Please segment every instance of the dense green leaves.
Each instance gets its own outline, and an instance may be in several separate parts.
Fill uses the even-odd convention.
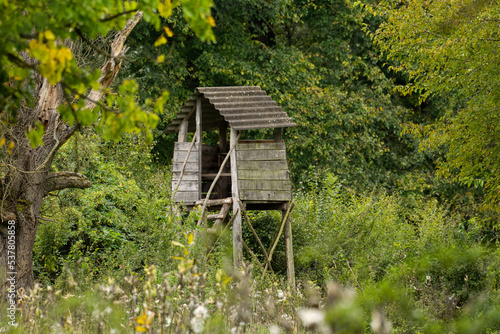
[[[80,123],[85,126],[95,122],[107,138],[118,139],[122,133],[142,131],[150,135],[158,119],[157,115],[162,109],[167,97],[162,91],[154,96],[158,100],[154,103],[149,100],[138,104],[136,99],[137,85],[132,81],[125,81],[116,92],[105,90],[106,99],[102,103],[98,101],[96,111],[86,98],[90,88],[96,90],[100,88],[98,80],[101,73],[97,68],[110,58],[109,51],[114,31],[121,30],[128,19],[132,18],[137,11],[142,11],[144,20],[154,26],[158,32],[162,27],[161,18],[170,16],[174,8],[180,6],[184,13],[184,17],[198,37],[204,41],[215,41],[211,28],[215,24],[211,14],[212,1],[166,1],[150,0],[137,2],[133,1],[118,2],[109,0],[95,1],[51,1],[47,3],[36,0],[27,1],[1,1],[0,6],[1,15],[0,26],[0,76],[4,84],[0,86],[0,114],[5,121],[13,122],[14,118],[22,100],[30,107],[33,103],[36,80],[34,74],[38,74],[47,79],[51,85],[61,84],[65,93],[65,103],[60,110],[64,120],[71,124]],[[32,145],[40,145],[42,132],[33,132],[29,134]]]
[[[498,143],[500,130],[499,113],[500,90],[498,89],[500,41],[498,37],[498,22],[500,18],[500,5],[495,1],[472,0],[431,2],[418,0],[413,0],[399,5],[391,2],[385,3],[383,13],[387,18],[375,35],[378,44],[388,58],[397,61],[391,68],[399,72],[407,73],[411,81],[399,89],[405,94],[420,93],[421,101],[432,95],[444,95],[453,96],[455,103],[446,112],[443,118],[432,126],[410,128],[413,133],[427,135],[427,140],[423,142],[422,148],[445,146],[449,149],[446,160],[440,161],[438,167],[439,174],[449,177],[468,185],[484,189],[487,194],[487,208],[498,211],[500,198],[500,164]]]
[[[151,165],[150,148],[142,137],[128,136],[117,143],[103,141],[100,136],[89,134],[80,134],[63,148],[53,166],[54,170],[71,170],[85,173],[93,183],[92,188],[85,191],[79,190],[65,190],[47,201],[42,211],[42,221],[35,245],[35,271],[39,279],[50,283],[63,284],[66,277],[65,270],[72,269],[74,277],[87,278],[89,282],[119,270],[123,276],[131,272],[142,272],[144,264],[155,263],[161,268],[175,267],[173,261],[164,261],[172,253],[171,240],[175,239],[179,227],[172,218],[166,215],[167,208],[170,204],[170,188],[166,174],[157,170]]]
[[[131,42],[138,46],[141,54],[152,54],[149,61],[140,60],[140,67],[133,63],[123,73],[134,76],[140,83],[139,95],[143,100],[163,86],[172,92],[171,99],[159,127],[160,132],[174,116],[189,94],[196,86],[259,85],[275,99],[300,126],[284,130],[293,179],[305,186],[311,173],[333,172],[347,185],[359,189],[370,189],[377,186],[396,188],[398,180],[412,170],[431,171],[433,159],[418,151],[418,142],[410,135],[402,134],[406,122],[410,120],[418,124],[429,121],[422,113],[434,114],[437,107],[432,103],[416,112],[407,107],[412,104],[395,93],[393,80],[380,60],[377,48],[363,30],[366,25],[378,26],[380,19],[344,1],[216,1],[214,15],[217,25],[214,29],[217,44],[202,44],[187,30],[180,11],[174,11],[168,23],[175,35],[161,49],[170,54],[169,60],[159,64],[155,62],[158,52],[149,46],[158,37],[141,26],[133,35]],[[172,153],[165,149],[171,146],[174,139],[157,132],[157,144],[155,148],[163,161],[169,161]],[[249,131],[245,136],[252,137],[263,134]]]

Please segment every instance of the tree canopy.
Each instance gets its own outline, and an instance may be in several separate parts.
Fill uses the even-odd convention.
[[[0,23],[0,78],[4,84],[0,86],[0,111],[4,122],[14,123],[21,103],[30,106],[36,103],[34,93],[38,75],[48,80],[51,85],[62,84],[65,103],[59,107],[62,119],[70,124],[88,125],[93,123],[104,132],[106,138],[118,138],[122,132],[137,132],[142,131],[150,134],[158,119],[156,114],[160,112],[168,96],[166,92],[157,95],[155,101],[148,99],[139,105],[136,100],[137,84],[132,80],[124,80],[113,93],[105,89],[104,94],[106,98],[104,102],[93,101],[88,89],[101,90],[98,80],[103,70],[94,65],[102,63],[102,59],[115,57],[118,64],[124,59],[127,48],[117,50],[117,55],[110,55],[110,46],[98,41],[108,37],[111,31],[122,30],[127,20],[139,12],[143,14],[143,19],[154,27],[156,36],[155,47],[164,44],[171,35],[171,30],[163,20],[171,15],[173,9],[180,6],[184,18],[196,35],[203,41],[215,41],[211,28],[215,24],[210,12],[212,5],[212,0],[196,1],[191,0],[181,1],[159,0],[135,1],[49,1],[29,0],[27,1],[0,1],[2,19]],[[39,120],[36,124],[32,124],[28,133],[33,147],[42,144],[43,120]],[[157,62],[164,61],[165,55],[158,54]]]
[[[437,122],[424,127],[414,126],[409,127],[410,132],[427,136],[421,145],[422,149],[443,146],[447,148],[446,158],[438,162],[438,174],[456,180],[469,186],[473,185],[486,190],[487,208],[499,211],[500,191],[500,111],[500,91],[499,87],[500,63],[500,37],[498,27],[500,20],[500,4],[496,1],[482,0],[436,1],[411,0],[404,2],[383,2],[381,12],[387,18],[374,33],[375,40],[388,59],[392,60],[391,69],[406,74],[409,79],[408,83],[398,88],[404,94],[413,94],[418,93],[421,101],[436,95],[447,96],[451,102],[443,116]]]

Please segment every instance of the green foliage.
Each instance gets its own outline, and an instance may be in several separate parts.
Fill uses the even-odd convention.
[[[90,88],[98,91],[100,87],[98,80],[101,74],[92,59],[100,62],[109,57],[107,48],[99,49],[92,40],[112,35],[112,32],[123,28],[127,20],[139,11],[143,12],[143,19],[159,31],[161,27],[161,17],[168,18],[176,6],[182,8],[186,20],[199,38],[204,41],[214,41],[212,30],[214,22],[210,12],[213,5],[212,0],[194,1],[160,1],[156,0],[115,2],[111,0],[95,1],[51,1],[47,3],[36,0],[26,1],[1,1],[0,6],[1,15],[0,24],[0,43],[3,47],[0,51],[0,76],[4,84],[0,86],[0,114],[5,121],[13,122],[23,100],[23,107],[33,105],[35,86],[37,82],[35,74],[47,79],[51,85],[60,84],[64,90],[66,103],[59,108],[63,120],[71,124],[88,125],[95,122],[98,129],[104,132],[106,138],[118,140],[122,133],[145,132],[151,141],[151,132],[158,120],[157,114],[161,112],[168,96],[161,92],[155,95],[156,101],[148,100],[136,103],[137,82],[127,79],[115,91],[105,90],[106,102],[92,101],[97,103],[97,110],[92,110],[86,98]],[[28,135],[33,146],[40,145],[44,127],[37,126],[35,130],[30,131]],[[31,58],[23,57],[26,51]],[[79,50],[78,45],[84,45]]]
[[[114,94],[108,91],[102,114],[87,113],[73,91],[75,105],[61,107],[62,118],[71,123],[94,124],[96,128],[79,133],[62,148],[52,167],[56,171],[69,170],[86,174],[94,186],[86,190],[66,190],[55,193],[45,202],[34,251],[35,273],[41,283],[53,285],[62,292],[36,292],[23,303],[26,330],[43,329],[62,323],[68,331],[195,331],[192,321],[201,318],[206,332],[250,331],[267,333],[273,325],[292,332],[323,330],[348,333],[389,332],[435,333],[450,332],[478,333],[499,331],[500,252],[497,247],[498,233],[479,224],[475,211],[484,187],[491,204],[496,177],[495,132],[498,123],[495,111],[494,91],[480,103],[475,113],[463,113],[465,80],[447,90],[453,101],[428,95],[442,89],[419,88],[427,79],[446,80],[450,71],[438,65],[423,68],[434,76],[426,78],[409,53],[430,61],[433,47],[438,61],[456,51],[437,48],[441,40],[430,33],[416,45],[373,44],[369,34],[380,26],[379,34],[401,25],[406,29],[390,32],[395,36],[416,36],[404,20],[386,22],[364,2],[317,0],[295,1],[231,1],[217,0],[213,19],[210,15],[211,1],[150,1],[126,4],[125,10],[142,9],[147,23],[140,23],[129,38],[131,62],[124,62]],[[285,261],[283,242],[279,242],[272,263],[276,274],[259,279],[262,269],[257,266],[237,272],[231,270],[231,228],[216,237],[215,247],[207,252],[207,238],[196,225],[200,213],[196,209],[179,219],[172,208],[168,169],[154,162],[169,163],[173,138],[162,132],[195,86],[261,85],[300,125],[284,131],[297,201],[291,217],[298,286],[294,296],[284,287]],[[40,62],[38,69],[50,80],[63,82],[82,96],[100,75],[91,66],[80,71],[63,47],[52,41],[63,36],[76,37],[57,21],[41,22],[40,31],[29,50]],[[464,24],[462,17],[496,11],[476,1],[449,20],[443,15],[447,3],[426,4],[441,15],[423,22],[454,42]],[[95,27],[90,24],[93,13],[107,18],[119,11],[98,12],[102,2],[89,4],[88,13],[74,13],[81,22],[74,26],[92,38],[123,26],[128,13]],[[281,218],[277,212],[251,213],[250,218],[265,247],[269,247]],[[452,165],[473,152],[478,133],[487,139],[485,149],[456,174]],[[417,0],[390,11],[409,22],[421,13]],[[455,179],[468,184],[468,172],[478,191],[433,178],[436,162],[443,176],[463,175]],[[10,94],[3,110],[9,110],[21,96],[16,86],[3,85],[0,94]],[[252,233],[244,225],[242,237],[263,264],[264,259]],[[391,63],[386,66],[377,53],[392,47],[401,47]],[[310,325],[301,315],[307,304],[322,321]],[[28,70],[17,64],[9,69],[12,80],[29,76]],[[163,110],[153,145],[148,143],[149,130]],[[40,17],[58,18],[57,0]],[[194,315],[198,306],[206,307],[209,317]],[[308,299],[304,297],[310,280],[316,285]],[[247,139],[271,133],[246,132]],[[119,116],[106,113],[111,107],[121,110]],[[197,39],[212,41],[215,35],[218,44],[203,44]],[[387,70],[389,66],[401,68],[399,75]],[[422,153],[418,148],[428,144],[433,149]],[[8,14],[14,7],[0,0]],[[404,97],[393,90],[403,84]],[[444,115],[443,125],[431,123]],[[416,135],[432,134],[423,141]],[[162,111],[162,103],[169,97],[169,103]],[[246,261],[258,262],[247,254]]]
[[[470,221],[466,229],[433,200],[422,202],[415,207],[406,207],[400,197],[377,194],[362,195],[353,193],[340,186],[337,179],[329,177],[326,187],[317,192],[296,194],[297,204],[293,213],[294,247],[296,259],[296,269],[304,280],[313,280],[322,287],[331,279],[344,286],[353,287],[362,295],[360,301],[366,311],[377,308],[384,312],[395,328],[404,331],[434,333],[452,331],[453,326],[461,324],[469,327],[488,328],[492,315],[474,311],[474,316],[469,312],[476,306],[491,303],[497,296],[489,296],[485,302],[484,296],[498,289],[498,249],[495,243],[491,248],[480,245],[477,241],[483,232],[474,221]]]
[[[170,242],[174,237],[179,227],[173,218],[166,215],[170,195],[167,175],[152,168],[148,147],[142,137],[129,137],[114,145],[108,142],[103,142],[95,135],[85,134],[79,136],[65,146],[54,166],[56,169],[77,170],[86,174],[93,183],[93,187],[85,191],[79,190],[64,190],[47,202],[42,213],[46,218],[40,227],[35,245],[35,273],[39,275],[39,279],[52,282],[66,278],[65,268],[73,269],[74,274],[91,280],[97,280],[104,275],[123,276],[131,272],[140,271],[144,265],[168,257],[171,251]],[[166,262],[160,268],[167,268],[173,264]],[[73,155],[75,146],[78,145],[77,155]]]
[[[407,74],[411,81],[399,89],[405,94],[419,93],[421,102],[431,95],[448,95],[454,98],[453,107],[446,110],[445,116],[435,124],[424,127],[415,126],[409,129],[413,133],[425,135],[427,139],[422,144],[422,148],[435,148],[445,144],[448,148],[447,159],[438,162],[438,174],[452,178],[464,184],[484,189],[487,194],[485,208],[498,211],[500,189],[498,149],[499,120],[498,105],[500,98],[498,87],[498,30],[497,23],[500,16],[500,7],[497,2],[485,1],[428,2],[419,0],[413,0],[400,5],[390,1],[382,4],[382,13],[387,19],[374,34],[377,43],[388,58],[395,61],[391,68],[396,71]]]
[[[409,99],[403,98],[394,92],[393,74],[387,72],[378,55],[378,49],[363,30],[366,25],[376,26],[381,22],[379,18],[351,5],[349,1],[217,1],[214,15],[217,25],[214,29],[217,44],[201,44],[188,29],[182,17],[182,11],[174,10],[167,23],[175,35],[157,50],[151,46],[157,36],[143,25],[138,27],[129,39],[140,51],[135,62],[127,65],[122,74],[136,78],[140,84],[139,94],[141,101],[157,93],[159,87],[166,87],[171,93],[171,98],[156,132],[155,156],[166,165],[171,161],[174,136],[166,136],[162,131],[173,118],[194,88],[200,86],[259,85],[269,93],[300,126],[284,130],[292,176],[297,188],[306,187],[311,173],[335,174],[347,185],[358,190],[367,190],[380,185],[394,191],[399,179],[413,172],[432,174],[435,155],[418,152],[419,142],[414,136],[402,133],[408,121],[427,124],[430,119],[427,115],[439,115],[441,104],[433,101],[417,109]],[[155,61],[160,52],[169,52],[169,60],[160,63]],[[262,132],[247,131],[244,135],[248,138],[262,137]],[[141,56],[150,55],[149,59]]]

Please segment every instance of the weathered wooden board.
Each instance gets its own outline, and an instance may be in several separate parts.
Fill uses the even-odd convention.
[[[187,155],[187,151],[175,151],[174,154],[173,162],[182,163],[184,162]],[[218,159],[217,155],[213,156],[208,155],[204,155],[203,154],[202,159],[203,164],[208,163],[216,164],[218,163]],[[189,156],[188,161],[189,162],[198,162],[198,151],[194,152],[192,151]]]
[[[246,190],[274,190],[279,191],[283,190],[291,191],[291,185],[290,181],[282,180],[243,180],[242,181],[240,177],[239,183],[239,187],[241,191]]]
[[[179,202],[183,202],[186,204],[194,204],[198,199],[198,192],[177,192],[174,197],[175,201]]]
[[[240,190],[240,196],[241,200],[246,201],[246,200],[251,201],[253,200],[258,201],[290,201],[292,198],[291,191],[287,191],[265,190]]]
[[[177,202],[183,202],[189,206],[199,199],[199,192],[200,188],[199,181],[199,158],[198,143],[194,144],[190,152],[189,151],[191,144],[190,142],[175,142],[172,170],[172,191],[175,191],[181,173],[188,153],[189,152],[189,156],[184,169],[184,173],[181,181],[174,195],[174,200]]]
[[[257,160],[262,161],[281,161],[286,160],[286,150],[243,150],[241,151],[237,151],[237,157],[238,161],[253,161]]]
[[[258,161],[261,159],[259,159],[255,161],[238,161],[238,170],[259,170],[257,171],[264,170],[283,170],[287,171],[288,169],[287,163],[286,160],[276,161]]]
[[[199,188],[199,185],[198,180],[190,181],[185,181],[184,178],[183,179],[181,182],[177,191],[180,192],[189,192],[193,191],[194,193],[195,191],[197,192]],[[173,182],[172,183],[172,191],[174,191],[177,184],[177,181]]]
[[[191,181],[198,180],[198,175],[197,173],[193,173],[185,172],[185,174],[184,174],[181,182],[187,181]],[[173,181],[177,182],[180,176],[180,172],[173,172],[172,175],[172,181]]]
[[[283,143],[269,142],[270,141],[263,142],[257,141],[259,142],[250,142],[240,143],[238,144],[236,149],[239,151],[246,150],[285,150],[285,144]]]
[[[173,160],[174,162],[178,162],[182,163],[185,161],[188,151],[174,151],[174,155]],[[188,162],[198,162],[198,151],[191,151],[189,155]]]
[[[174,151],[188,151],[191,145],[191,143],[189,142],[176,142],[174,145]],[[198,151],[198,143],[195,143],[193,146],[192,151]]]
[[[188,162],[185,167],[185,172],[198,172],[199,170],[199,164],[196,162]],[[181,172],[183,166],[183,162],[174,162],[172,167],[172,171],[175,172]]]
[[[289,174],[288,170],[281,170],[263,169],[259,170],[253,169],[243,169],[239,168],[239,172],[238,176],[239,180],[289,180]]]

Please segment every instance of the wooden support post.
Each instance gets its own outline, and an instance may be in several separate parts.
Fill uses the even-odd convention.
[[[283,219],[286,219],[285,224],[284,231],[285,243],[285,247],[287,267],[287,282],[290,289],[295,290],[295,277],[294,262],[293,253],[292,230],[291,221],[290,217],[285,217],[287,211],[282,211]]]
[[[234,266],[238,268],[242,267],[243,263],[243,256],[242,233],[242,224],[241,211],[239,201],[238,175],[237,170],[237,151],[235,148],[231,153],[230,157],[231,163],[231,174],[232,188],[233,208],[233,212],[236,217],[233,222],[233,258]],[[239,137],[238,135],[238,131],[231,127],[230,136],[230,140],[231,146],[236,146]]]
[[[227,122],[224,120],[219,123],[219,164],[220,165],[223,157],[222,153],[227,153]],[[218,198],[226,198],[228,195],[228,180],[226,177],[222,177],[218,184]]]
[[[274,128],[274,136],[275,142],[280,143],[282,142],[282,129],[280,128]]]
[[[202,143],[202,111],[201,96],[197,99],[196,104],[196,141],[198,145],[199,168],[198,179],[199,188],[198,199],[202,199],[202,150],[203,152]]]
[[[188,124],[190,123],[186,120],[183,120],[179,127],[178,138],[178,142],[187,142]]]

